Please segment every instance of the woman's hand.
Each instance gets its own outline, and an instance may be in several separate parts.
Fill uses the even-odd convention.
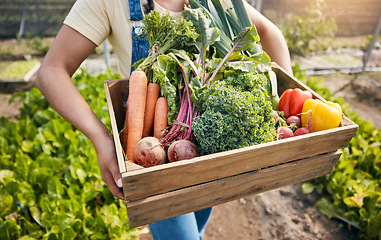
[[[123,199],[122,184],[121,176],[119,171],[113,138],[110,132],[108,130],[105,138],[99,138],[93,141],[93,144],[97,153],[100,170],[103,179],[114,196],[120,199]]]

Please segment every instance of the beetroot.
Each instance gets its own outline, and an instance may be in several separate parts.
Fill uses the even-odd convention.
[[[139,141],[135,147],[134,152],[134,161],[138,164],[144,167],[149,167],[157,165],[164,164],[166,161],[166,153],[162,145],[158,139],[154,137],[145,137]]]
[[[290,128],[282,126],[277,129],[277,134],[276,132],[277,138],[278,140],[287,138],[295,136],[294,135],[294,134],[292,130]]]
[[[199,156],[199,152],[197,146],[192,142],[188,140],[180,140],[173,142],[169,147],[167,152],[169,161],[172,162],[194,158]]]

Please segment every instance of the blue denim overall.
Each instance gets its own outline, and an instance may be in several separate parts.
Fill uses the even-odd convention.
[[[197,240],[201,239],[203,235],[211,214],[213,208],[208,208],[202,210],[171,218],[150,224],[148,224],[152,235],[155,240]],[[140,33],[141,24],[139,24],[143,18],[143,14],[141,9],[140,0],[128,0],[130,12],[130,21],[133,21],[132,38],[132,56],[131,65],[142,58],[147,57],[149,48],[148,41],[143,37],[135,37]],[[135,70],[132,66],[131,71]]]
[[[143,14],[141,9],[140,0],[128,0],[129,6],[130,16],[129,20],[132,21],[133,25],[132,32],[132,47],[131,68],[131,73],[134,69],[132,66],[133,64],[142,58],[143,58],[147,57],[149,49],[149,44],[146,38],[142,37],[138,37],[139,32],[140,33],[142,25],[140,20],[143,20]]]

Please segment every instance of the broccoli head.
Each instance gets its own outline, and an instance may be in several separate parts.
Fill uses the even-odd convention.
[[[271,103],[265,89],[266,79],[255,73],[235,73],[229,72],[224,80],[212,83],[203,93],[202,100],[202,107],[200,116],[196,117],[192,125],[193,132],[201,154],[208,154],[240,148],[275,140],[275,124],[273,116]]]

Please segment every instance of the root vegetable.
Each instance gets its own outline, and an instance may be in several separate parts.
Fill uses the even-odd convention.
[[[149,83],[147,87],[146,104],[145,109],[144,122],[143,133],[143,137],[152,136],[151,133],[153,128],[154,122],[154,117],[156,104],[158,97],[159,99],[160,89],[159,84],[155,83]]]
[[[134,159],[136,163],[144,167],[149,167],[157,165],[164,164],[166,161],[166,153],[162,145],[158,139],[154,137],[145,137],[140,140],[136,145],[134,151]]]
[[[295,116],[291,116],[289,117],[288,117],[286,121],[287,125],[291,126],[292,124],[296,125],[297,128],[300,128],[301,126],[301,119],[299,117]]]
[[[172,162],[189,159],[199,156],[199,152],[197,146],[192,142],[188,140],[179,140],[174,142],[169,146],[168,151],[168,158],[170,162]]]
[[[295,136],[294,135],[293,131],[290,128],[286,127],[279,127],[277,130],[277,134],[276,132],[277,138],[278,140],[287,138],[291,137]]]
[[[164,97],[159,97],[157,100],[155,109],[154,120],[154,137],[158,138],[159,139],[162,137],[163,133],[163,131],[167,128],[168,124],[168,103],[166,98]]]
[[[277,124],[279,119],[279,115],[278,115],[277,111],[273,110],[274,120],[275,120],[275,124]]]
[[[298,128],[294,133],[295,136],[306,134],[311,132],[309,130],[308,128]]]
[[[138,70],[132,71],[129,81],[129,86],[128,107],[127,111],[128,111],[127,127],[128,129],[127,149],[126,153],[129,161],[135,161],[133,158],[134,153],[134,149],[138,141],[142,139],[143,130],[144,122],[144,118],[146,101],[147,87],[147,78],[145,72]]]

